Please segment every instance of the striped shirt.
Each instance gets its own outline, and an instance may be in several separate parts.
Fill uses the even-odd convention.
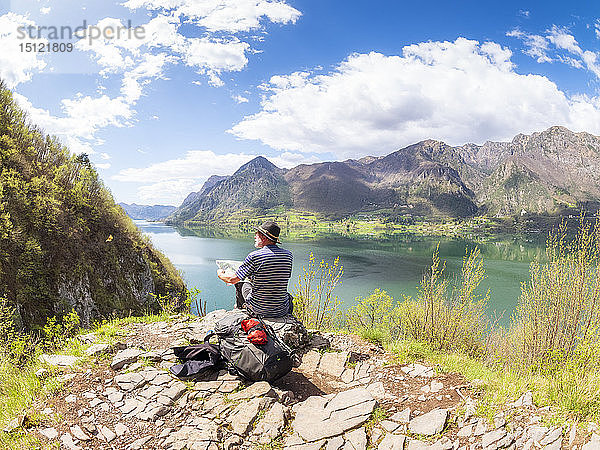
[[[290,311],[290,299],[287,291],[288,281],[291,275],[293,257],[291,252],[276,245],[267,245],[249,254],[236,272],[236,276],[241,279],[250,278],[252,285],[252,293],[246,300],[256,314],[266,317],[278,317],[285,316]]]

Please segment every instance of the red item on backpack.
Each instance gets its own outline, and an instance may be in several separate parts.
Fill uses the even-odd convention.
[[[247,333],[253,328],[259,325],[259,321],[255,319],[244,319],[246,320],[242,320],[241,325],[242,329]]]
[[[264,330],[260,329],[250,332],[247,336],[248,340],[254,344],[257,345],[267,344],[267,336]]]

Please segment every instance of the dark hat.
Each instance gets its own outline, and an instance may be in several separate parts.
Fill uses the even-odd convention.
[[[271,221],[266,221],[261,225],[256,228],[256,230],[265,236],[269,239],[277,243],[280,243],[279,236],[280,232],[280,228],[275,222]]]

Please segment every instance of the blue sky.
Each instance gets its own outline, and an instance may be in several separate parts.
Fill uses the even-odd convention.
[[[198,189],[210,174],[227,175],[256,155],[263,154],[282,167],[319,161],[381,155],[429,137],[455,145],[490,140],[509,140],[518,133],[532,133],[556,124],[600,135],[600,6],[590,6],[593,2],[359,1],[317,0],[307,1],[233,0],[134,0],[77,2],[61,0],[0,1],[0,76],[14,90],[16,99],[47,132],[57,135],[74,153],[87,152],[117,201],[178,205],[188,193]],[[81,26],[83,21],[103,31],[130,23],[144,30],[143,39],[89,39],[89,35],[68,40],[53,39],[43,30],[41,39],[19,39],[18,26]],[[21,52],[21,44],[28,43],[73,43],[72,52]]]

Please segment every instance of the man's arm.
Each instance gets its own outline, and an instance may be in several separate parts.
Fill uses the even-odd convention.
[[[241,281],[237,276],[229,276],[225,275],[225,271],[221,269],[217,269],[217,275],[220,279],[226,283],[233,284],[235,284]]]

